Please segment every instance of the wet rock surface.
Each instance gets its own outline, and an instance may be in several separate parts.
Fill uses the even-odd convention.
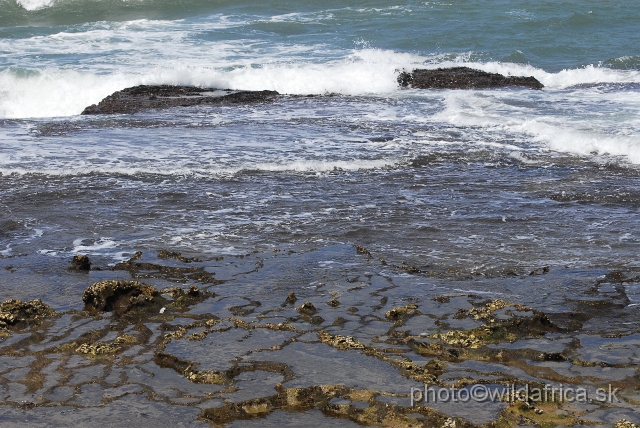
[[[113,312],[117,314],[124,314],[136,308],[155,308],[159,309],[166,301],[160,295],[159,291],[152,286],[135,281],[128,281],[108,280],[93,284],[86,289],[82,296],[82,300],[85,302],[87,309],[105,312]]]
[[[74,256],[71,262],[71,268],[69,268],[73,270],[84,271],[89,271],[91,267],[91,263],[89,257],[85,255],[78,255]]]
[[[398,77],[398,83],[403,87],[411,87],[417,89],[483,89],[507,87],[524,87],[532,89],[541,89],[545,86],[533,77],[515,76],[505,76],[495,73],[490,73],[465,67],[454,67],[452,68],[440,68],[431,70],[427,69],[415,69],[410,73],[405,71],[401,72]]]
[[[0,305],[0,332],[4,329],[11,327],[19,327],[31,325],[38,323],[46,318],[50,318],[56,315],[55,311],[39,299],[25,302],[16,299],[3,301]]]
[[[69,310],[56,313],[40,301],[0,303],[0,312],[17,320],[0,340],[0,407],[11,421],[13,408],[25,413],[33,424],[53,421],[58,424],[101,417],[104,408],[114,409],[124,400],[135,403],[137,411],[164,414],[171,423],[203,423],[212,426],[239,426],[251,420],[280,420],[283,414],[315,415],[326,426],[348,422],[362,426],[417,427],[466,427],[567,426],[585,424],[633,428],[639,419],[640,322],[626,292],[636,286],[639,271],[576,272],[551,266],[541,275],[528,275],[535,267],[520,270],[520,274],[462,279],[454,272],[407,272],[402,262],[385,253],[386,264],[372,247],[366,253],[346,244],[302,253],[264,252],[216,257],[184,257],[175,252],[137,253],[117,269],[102,268],[90,274],[114,278],[97,281],[77,293],[77,300],[86,304],[86,311]],[[411,401],[417,390],[463,388],[557,387],[618,388],[618,402],[568,402],[556,399],[491,401],[465,403]],[[304,273],[300,278],[282,273],[283,263],[312,273],[313,283]],[[214,272],[224,280],[213,283],[189,277],[194,272]],[[60,274],[72,278],[85,277],[69,271],[64,263]],[[51,409],[68,409],[52,417]],[[437,284],[433,289],[424,287],[425,282]]]
[[[226,105],[260,103],[274,100],[279,94],[274,91],[244,91],[222,90],[214,88],[201,88],[190,86],[155,85],[142,85],[117,91],[105,98],[96,105],[92,105],[84,109],[82,115],[113,114],[129,114],[148,109],[164,109],[174,107],[184,107],[208,104]]]

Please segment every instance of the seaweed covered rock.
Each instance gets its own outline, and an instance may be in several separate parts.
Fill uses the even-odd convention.
[[[107,280],[92,284],[86,289],[82,297],[87,309],[103,312],[113,312],[116,314],[124,314],[134,309],[143,309],[144,311],[157,313],[162,306],[166,303],[166,299],[160,296],[160,292],[151,285],[143,284],[137,281],[127,281]]]
[[[495,73],[490,73],[465,67],[454,67],[452,68],[440,68],[431,70],[423,69],[415,69],[410,73],[404,71],[400,73],[397,80],[402,87],[410,87],[418,89],[483,89],[507,87],[526,87],[532,89],[541,89],[545,86],[534,77],[514,76],[505,76]]]
[[[38,322],[43,319],[55,316],[56,312],[39,299],[26,302],[11,299],[0,303],[0,328],[5,328],[12,326],[30,325]]]

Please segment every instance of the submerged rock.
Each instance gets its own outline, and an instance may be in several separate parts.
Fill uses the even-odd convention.
[[[98,103],[85,108],[82,115],[99,114],[131,114],[146,109],[161,109],[175,107],[182,107],[206,104],[217,104],[221,105],[236,104],[245,104],[271,101],[280,94],[274,91],[241,91],[223,90],[212,88],[201,88],[189,86],[155,85],[142,85],[118,91],[108,96]]]
[[[189,258],[182,256],[182,254],[178,252],[165,250],[158,251],[158,258],[169,259],[175,259],[180,261],[184,263],[201,262],[202,260],[196,257]]]
[[[182,311],[186,310],[191,306],[201,302],[207,298],[216,296],[214,295],[216,294],[208,291],[201,291],[196,285],[191,285],[186,291],[179,287],[167,288],[161,290],[161,294],[170,296],[174,300],[163,309],[169,309],[173,311]],[[161,308],[160,313],[165,312]]]
[[[505,76],[495,73],[490,73],[465,67],[455,67],[451,68],[440,68],[432,70],[422,69],[414,69],[411,73],[405,72],[401,72],[397,79],[399,84],[403,87],[410,87],[418,89],[482,89],[506,87],[525,87],[533,89],[541,89],[545,86],[532,76],[528,77],[520,76]]]
[[[141,275],[147,278],[155,277],[156,278],[169,279],[192,280],[208,284],[219,284],[225,282],[215,278],[213,273],[207,271],[204,266],[180,267],[174,267],[140,261],[143,253],[138,250],[129,260],[118,263],[113,267],[113,270],[125,270],[135,277]],[[192,263],[195,259],[190,259]],[[180,253],[171,253],[175,255]]]
[[[0,328],[4,328],[11,326],[30,325],[43,319],[55,316],[56,312],[39,299],[26,302],[12,299],[0,303]]]

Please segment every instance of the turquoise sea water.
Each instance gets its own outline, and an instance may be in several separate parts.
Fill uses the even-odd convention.
[[[143,82],[220,84],[246,88],[269,88],[298,93],[325,91],[364,94],[386,93],[395,91],[394,71],[404,68],[471,63],[507,73],[535,75],[553,88],[585,83],[639,82],[640,6],[635,2],[555,1],[536,2],[508,1],[363,2],[346,6],[339,2],[256,2],[137,0],[130,1],[54,0],[1,0],[0,11],[0,117],[28,117],[65,116],[79,113],[88,102],[95,102],[122,86]]]
[[[462,57],[479,61],[498,61],[514,63],[527,63],[551,72],[591,65],[602,65],[617,69],[637,69],[640,64],[638,19],[640,15],[640,5],[634,2],[610,1],[482,1],[371,1],[348,4],[336,1],[268,2],[189,0],[185,1],[149,0],[2,0],[0,18],[2,37],[15,40],[38,36],[45,37],[66,31],[83,34],[93,26],[102,27],[107,23],[147,20],[172,21],[172,29],[181,28],[191,31],[192,42],[206,48],[207,43],[230,41],[242,39],[266,47],[273,45],[301,46],[337,50],[367,47],[423,55],[449,55],[452,59]],[[307,52],[306,58],[322,58],[321,49],[316,52]],[[19,65],[4,57],[2,67]],[[80,63],[87,58],[79,55],[72,59]]]

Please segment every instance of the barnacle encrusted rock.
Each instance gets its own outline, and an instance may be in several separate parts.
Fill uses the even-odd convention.
[[[204,371],[192,370],[188,369],[184,371],[184,376],[192,382],[196,383],[205,384],[223,384],[227,379],[224,374],[225,373],[210,370]]]
[[[337,307],[341,304],[340,303],[337,299],[333,298],[335,299],[330,300],[327,304],[332,307]]]
[[[385,315],[386,318],[391,321],[396,321],[403,320],[417,314],[417,306],[413,304],[409,304],[409,305],[392,309],[386,312]]]
[[[433,366],[428,364],[421,365],[416,363],[412,361],[396,361],[392,362],[394,366],[401,370],[406,376],[418,381],[425,383],[437,383],[437,376],[442,372],[433,373]]]
[[[137,343],[137,340],[138,341],[136,337],[128,334],[125,334],[118,337],[113,341],[114,345],[119,345]]]
[[[153,286],[141,283],[137,281],[127,281],[107,280],[92,284],[87,288],[83,294],[82,298],[88,309],[104,312],[113,312],[119,314],[125,313],[136,307],[144,307],[149,309],[153,309],[162,307],[166,301]]]
[[[104,342],[97,342],[90,344],[86,343],[79,346],[76,350],[77,353],[92,355],[101,355],[114,353],[118,352],[121,348],[113,344],[108,343]]]
[[[192,285],[186,290],[179,287],[165,288],[159,291],[162,295],[169,296],[173,301],[167,305],[166,309],[181,311],[187,310],[191,306],[201,302],[207,298],[215,296],[215,293],[207,291],[202,291],[196,286]]]
[[[4,328],[11,326],[24,324],[29,325],[37,322],[43,319],[55,316],[56,312],[39,299],[26,302],[12,299],[0,303],[0,328]]]
[[[640,426],[637,424],[635,424],[625,419],[622,419],[615,423],[614,428],[637,428]]]
[[[433,338],[438,339],[447,344],[453,346],[467,348],[478,348],[481,344],[481,340],[474,334],[470,332],[454,330],[443,334],[437,334],[433,335]]]
[[[366,347],[355,338],[351,336],[347,336],[337,335],[334,336],[323,330],[318,332],[318,336],[322,343],[329,345],[335,348],[343,350],[350,349],[363,349]]]

